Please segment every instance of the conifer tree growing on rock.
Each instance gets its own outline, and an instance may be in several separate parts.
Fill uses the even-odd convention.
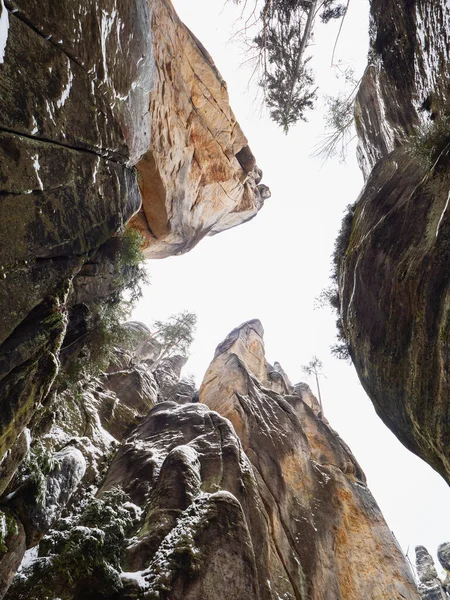
[[[306,55],[306,51],[312,40],[314,26],[318,15],[323,23],[345,16],[346,7],[333,0],[265,0],[262,4],[257,0],[247,21],[260,12],[256,22],[257,34],[248,42],[251,49],[256,52],[257,68],[260,72],[259,84],[264,90],[265,103],[270,110],[270,117],[287,133],[290,127],[300,120],[306,120],[305,114],[308,109],[313,109],[317,90],[314,86],[314,76],[308,64],[311,57]],[[235,4],[243,4],[245,12],[248,3],[243,0],[235,0]],[[245,35],[253,33],[253,27],[244,27]]]
[[[323,419],[324,415],[323,406],[321,396],[319,381],[319,375],[323,375],[320,370],[323,366],[322,362],[317,356],[313,356],[312,360],[306,365],[302,365],[302,369],[306,375],[314,375],[316,380],[318,394],[318,398],[320,406],[321,412],[321,416]]]
[[[196,314],[186,310],[178,314],[172,316],[166,321],[154,321],[154,327],[155,329],[151,336],[161,345],[161,351],[158,358],[153,366],[157,366],[163,359],[168,358],[177,354],[187,355],[190,346],[193,342],[197,319]]]

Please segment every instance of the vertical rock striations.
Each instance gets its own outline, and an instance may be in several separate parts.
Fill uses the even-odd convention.
[[[367,177],[365,186],[340,235],[337,259],[341,319],[351,356],[363,385],[381,418],[408,448],[420,456],[450,482],[450,279],[449,275],[450,233],[449,187],[450,133],[448,105],[450,10],[447,2],[402,1],[395,4],[386,0],[373,0],[371,8],[371,35],[370,63],[362,80],[355,111],[361,165]]]

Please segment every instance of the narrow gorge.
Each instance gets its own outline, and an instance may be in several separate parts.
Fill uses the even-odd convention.
[[[0,598],[11,600],[241,600],[445,600],[450,594],[448,579],[440,578],[426,549],[418,546],[416,576],[370,491],[358,460],[325,417],[321,403],[306,382],[292,383],[280,364],[266,360],[263,324],[256,318],[240,324],[219,344],[199,387],[182,373],[187,356],[166,352],[148,326],[135,320],[122,323],[122,297],[136,298],[147,277],[141,260],[163,259],[188,252],[204,239],[254,219],[272,195],[230,104],[227,86],[208,51],[179,18],[170,0],[40,0],[0,0],[0,413]],[[341,335],[364,387],[381,418],[404,444],[449,481],[449,190],[450,127],[447,112],[450,9],[447,2],[416,0],[371,0],[370,57],[354,106],[359,160],[366,179],[362,193],[345,218],[335,249],[335,283]],[[450,572],[447,523],[438,555],[444,571]]]

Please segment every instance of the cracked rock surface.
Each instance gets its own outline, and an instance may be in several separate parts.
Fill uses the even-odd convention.
[[[11,578],[26,548],[32,549],[40,540],[38,552],[28,557],[6,596],[7,600],[40,600],[43,593],[49,598],[124,600],[151,598],[162,600],[215,600],[222,595],[233,600],[245,598],[257,600],[368,600],[420,600],[406,561],[366,484],[365,476],[348,447],[319,414],[318,402],[306,384],[292,385],[278,362],[275,372],[283,374],[284,390],[265,358],[262,324],[255,319],[236,328],[218,347],[198,394],[200,402],[187,402],[175,384],[179,376],[179,361],[167,359],[154,368],[148,358],[124,371],[83,384],[83,391],[68,390],[55,400],[51,415],[43,415],[32,431],[34,443],[44,444],[47,453],[34,456],[55,456],[55,464],[45,476],[46,502],[38,506],[24,493],[35,479],[14,479],[1,500],[5,505],[5,519],[18,519],[11,551],[0,562],[0,577]],[[72,480],[81,467],[87,469],[71,500],[55,493],[55,480]],[[147,408],[135,396],[149,387],[125,383],[136,381],[133,372],[141,376],[145,369],[154,394]],[[61,520],[54,517],[67,501]],[[117,386],[117,379],[124,375],[125,385]],[[114,534],[114,546],[104,541]],[[142,345],[143,358],[149,351]]]
[[[53,383],[63,361],[62,346],[72,348],[77,337],[85,334],[91,306],[119,293],[125,277],[119,259],[118,242],[132,216],[142,209],[132,223],[144,233],[147,257],[157,257],[186,252],[203,237],[253,218],[270,193],[260,182],[261,173],[228,103],[226,86],[205,49],[179,20],[169,0],[91,0],[72,1],[0,0],[0,307],[0,460],[8,453],[16,457],[2,464],[8,481],[26,452],[17,440],[38,409],[50,399]],[[179,392],[189,400],[190,388]]]
[[[449,29],[450,10],[447,2],[402,1],[394,4],[385,0],[374,0],[371,7],[372,31],[370,61],[359,90],[355,112],[359,141],[360,163],[366,175],[366,183],[340,234],[338,264],[340,315],[351,356],[363,385],[381,418],[407,448],[422,457],[450,483],[450,275],[449,271],[450,245],[449,175],[450,137],[448,125]]]

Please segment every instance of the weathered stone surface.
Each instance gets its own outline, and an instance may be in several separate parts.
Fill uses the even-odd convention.
[[[24,529],[19,519],[10,511],[4,508],[0,510],[0,599],[3,598],[21,562],[26,549],[26,537]]]
[[[420,582],[419,585],[419,591],[423,600],[447,600],[448,597],[441,581],[437,573],[432,557],[424,546],[419,546],[415,548],[416,560],[416,567]]]
[[[140,197],[135,172],[129,168],[148,147],[149,135],[144,106],[151,86],[152,60],[148,5],[145,1],[123,2],[112,0],[98,3],[87,0],[74,8],[70,2],[62,2],[55,8],[52,4],[26,1],[2,3],[2,28],[0,60],[0,273],[0,302],[3,312],[0,328],[1,390],[0,456],[11,446],[46,397],[58,368],[58,355],[66,330],[71,283],[90,253],[106,242],[140,207]],[[133,89],[125,106],[122,92]],[[116,52],[118,42],[124,46],[123,52]]]
[[[188,378],[181,378],[181,370],[186,362],[187,358],[181,355],[178,355],[164,359],[154,371],[154,377],[158,383],[159,389],[158,396],[159,402],[168,401],[173,401],[182,404],[191,402],[196,390],[194,382]]]
[[[253,321],[235,330],[219,348],[200,389],[200,400],[230,419],[252,464],[259,490],[271,527],[270,531],[283,565],[281,571],[269,563],[269,579],[279,596],[286,592],[297,598],[306,593],[310,598],[388,598],[417,597],[413,581],[402,555],[365,483],[364,475],[347,447],[326,423],[316,417],[313,411],[298,398],[295,412],[290,406],[290,400],[263,387],[253,374],[265,370],[261,324]],[[277,589],[279,578],[286,578],[290,585],[285,589]],[[365,547],[363,555],[356,550],[361,544]],[[365,573],[363,580],[357,574]]]
[[[266,187],[259,183],[261,176],[244,135],[230,107],[226,85],[205,48],[179,20],[169,0],[154,0],[151,4],[152,12],[151,19],[156,70],[153,90],[150,95],[151,147],[138,164],[142,197],[142,209],[132,222],[145,236],[146,256],[159,258],[188,251],[204,236],[214,234],[249,220],[255,216],[270,193]]]
[[[27,548],[34,547],[60,516],[62,511],[86,472],[86,463],[82,454],[78,449],[69,446],[51,456],[53,467],[47,477],[39,496],[35,496],[35,483],[34,479],[26,480],[23,486],[7,497],[7,505],[19,518],[25,530]]]
[[[448,22],[450,15],[448,3],[414,1],[394,4],[381,0],[372,2],[373,35],[371,52],[372,62],[362,81],[356,114],[364,171],[372,169],[356,205],[351,226],[340,234],[344,252],[337,258],[341,317],[351,356],[363,385],[382,419],[404,444],[450,481],[450,337],[450,281],[448,265],[450,256],[449,163],[450,159],[447,120],[449,63]],[[425,130],[438,138],[427,146]]]
[[[3,494],[11,480],[18,467],[29,450],[30,442],[30,434],[28,429],[25,429],[19,436],[16,442],[6,453],[0,463],[0,496]]]
[[[443,588],[449,597],[450,595],[450,542],[446,542],[439,545],[437,553],[438,559],[441,565],[445,572],[445,578],[442,584]]]
[[[118,451],[109,469],[99,494],[121,485],[133,502],[145,510],[145,519],[140,529],[127,546],[123,563],[121,598],[214,599],[223,595],[235,600],[245,597],[261,600],[278,598],[349,599],[418,600],[418,594],[405,560],[366,485],[364,475],[345,443],[301,398],[301,391],[313,395],[303,386],[297,386],[297,395],[280,395],[271,389],[270,368],[265,361],[261,323],[252,321],[233,331],[218,348],[200,391],[200,403],[183,405],[168,401],[157,404]],[[254,376],[261,373],[264,385]]]
[[[127,276],[113,252],[117,234],[142,204],[134,166],[137,162],[144,205],[136,226],[144,219],[149,256],[164,256],[188,250],[203,237],[238,224],[254,216],[270,193],[260,182],[262,175],[230,108],[226,86],[205,49],[180,22],[169,0],[84,0],[77,4],[6,0],[0,2],[2,25],[0,56],[0,302],[5,311],[0,326],[0,355],[7,359],[0,375],[2,402],[0,430],[0,460],[46,397],[61,360],[80,349],[75,340],[87,332],[83,318],[89,315],[89,305],[121,291]],[[189,401],[193,391],[185,381],[179,394],[180,401]],[[120,425],[114,433],[120,438],[127,428]],[[64,354],[59,353],[64,339]],[[27,56],[39,57],[33,62]]]
[[[384,158],[396,148],[404,144],[410,136],[417,132],[417,127],[425,125],[446,111],[448,103],[448,89],[446,84],[449,74],[449,53],[448,4],[438,1],[430,3],[425,0],[401,1],[394,6],[387,0],[372,0],[371,5],[370,24],[371,42],[369,61],[356,101],[355,120],[359,139],[358,152],[361,167],[366,177],[380,158]]]
[[[444,569],[448,574],[450,571],[450,542],[445,542],[440,544],[438,548],[437,554],[439,561]]]
[[[111,409],[112,414],[116,413],[118,404],[121,403],[128,408],[134,411],[135,417],[144,417],[152,407],[156,404],[158,397],[158,387],[155,378],[145,365],[140,364],[126,370],[108,373],[102,383],[105,387],[117,396]],[[117,427],[129,427],[129,420],[116,417]],[[112,435],[118,439],[124,439],[125,434],[117,435],[111,430]],[[106,412],[104,407],[102,413]]]
[[[0,453],[1,457],[12,447],[23,430],[27,426],[37,407],[46,397],[57,372],[58,364],[56,356],[62,342],[67,322],[65,313],[62,307],[64,303],[57,298],[52,302],[44,302],[32,311],[28,317],[14,331],[0,348],[0,393],[2,410],[0,412]]]
[[[1,125],[9,130],[73,147],[90,150],[103,157],[109,154],[121,162],[125,159],[132,165],[149,148],[148,112],[148,93],[152,87],[153,65],[152,42],[149,23],[149,6],[147,0],[100,0],[84,0],[75,6],[70,2],[51,3],[34,0],[7,0],[6,5],[9,10],[9,22],[0,88],[2,100]],[[26,47],[30,56],[40,56],[40,61],[25,61],[23,52]],[[23,81],[27,81],[27,94],[24,94]]]

